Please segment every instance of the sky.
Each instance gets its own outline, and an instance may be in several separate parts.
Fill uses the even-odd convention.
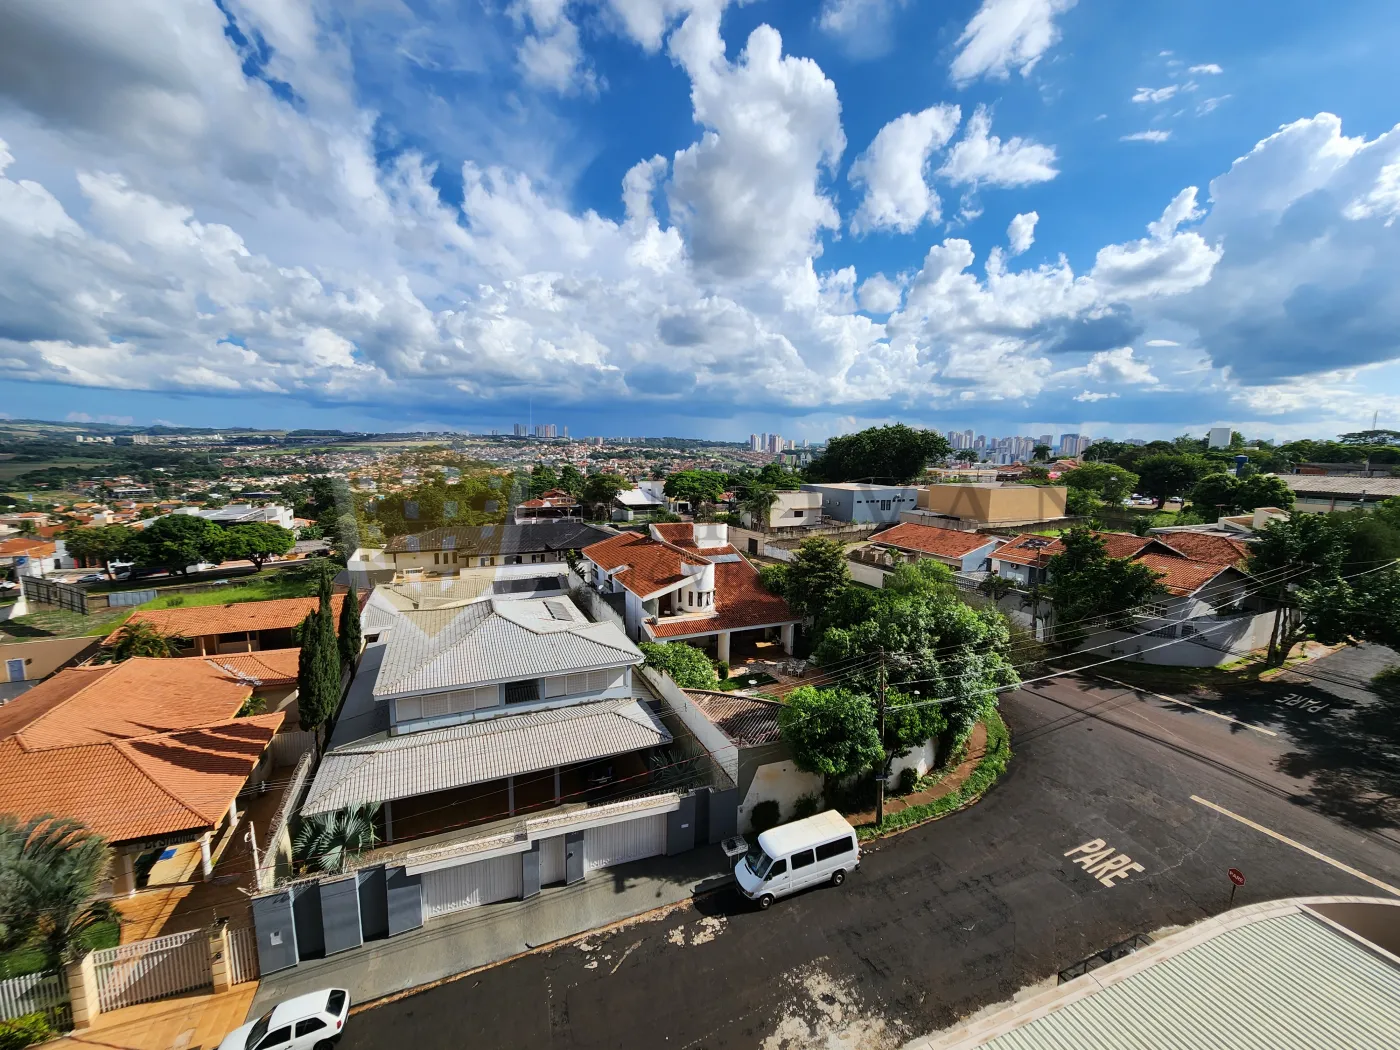
[[[761,430],[814,440],[895,419],[941,430],[1160,438],[1220,425],[1279,440],[1400,424],[1400,24],[1387,2],[1012,0],[314,0],[9,0],[0,7],[0,416],[149,424],[476,430],[552,421],[579,435],[680,435],[743,440]]]

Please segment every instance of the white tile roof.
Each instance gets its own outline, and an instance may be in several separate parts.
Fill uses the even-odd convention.
[[[670,743],[673,737],[644,703],[626,697],[488,719],[443,729],[359,741],[326,753],[301,811],[307,815],[365,803],[405,798],[603,758]]]
[[[404,612],[394,624],[374,692],[378,698],[642,663],[643,655],[613,623],[592,623],[565,597],[534,600],[481,600],[461,608]]]

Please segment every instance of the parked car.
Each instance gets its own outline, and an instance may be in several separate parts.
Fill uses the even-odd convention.
[[[90,583],[101,582],[105,580],[105,575],[98,573],[90,573],[79,577],[77,580],[78,583]]]
[[[255,1021],[244,1025],[229,1033],[219,1045],[219,1050],[329,1050],[341,1037],[350,1005],[349,993],[343,989],[324,989],[292,998],[279,1004]]]
[[[735,878],[740,892],[766,910],[778,898],[824,882],[837,886],[842,885],[848,873],[860,865],[860,853],[854,829],[837,811],[831,810],[810,817],[775,827],[761,833],[755,846],[735,865]]]

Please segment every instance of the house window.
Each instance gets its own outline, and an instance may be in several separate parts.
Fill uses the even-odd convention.
[[[888,511],[892,509],[892,501],[888,499],[880,500],[880,509],[883,511]]]
[[[686,594],[686,602],[687,606],[693,607],[694,603],[694,593],[688,591]]]
[[[568,681],[569,676],[556,676],[541,680],[544,699],[551,699],[563,696],[573,691],[569,688]]]
[[[440,556],[438,553],[434,553],[434,564],[436,565],[440,563]]]
[[[1141,616],[1153,618],[1161,618],[1167,616],[1167,607],[1165,603],[1159,602],[1153,602],[1139,606],[1138,611]]]
[[[483,567],[491,565],[491,557],[479,557],[478,562],[479,566]]]
[[[422,699],[417,697],[403,697],[395,701],[397,720],[402,721],[409,721],[418,719],[422,717]]]
[[[536,702],[539,698],[539,683],[537,679],[518,681],[505,683],[505,703],[509,705]]]

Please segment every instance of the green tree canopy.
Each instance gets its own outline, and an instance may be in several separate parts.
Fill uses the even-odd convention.
[[[1078,467],[1061,474],[1060,481],[1069,488],[1084,491],[1103,503],[1113,506],[1121,506],[1123,500],[1138,490],[1139,475],[1115,464],[1085,462]]]
[[[150,568],[161,568],[174,573],[185,574],[190,566],[203,562],[217,563],[222,560],[224,532],[217,524],[196,515],[175,513],[151,522],[139,534],[139,542],[135,552],[140,565]]]
[[[586,479],[583,490],[584,501],[597,507],[606,507],[611,504],[617,494],[630,488],[630,483],[620,475],[606,472],[589,475]]]
[[[529,498],[539,498],[547,491],[558,488],[559,479],[553,468],[539,462],[531,469],[529,484]]]
[[[291,531],[268,522],[259,522],[232,526],[224,529],[223,552],[225,558],[251,560],[259,571],[270,557],[285,554],[292,550],[295,544],[295,539]]]
[[[871,428],[852,434],[830,439],[825,449],[808,465],[807,474],[813,481],[836,482],[865,480],[880,483],[907,484],[920,476],[931,461],[940,460],[949,454],[950,448],[945,438],[934,431],[913,429],[902,423]]]
[[[1068,652],[1094,630],[1119,625],[1131,611],[1166,592],[1157,573],[1148,566],[1128,559],[1111,558],[1106,554],[1104,542],[1086,528],[1074,528],[1060,538],[1064,551],[1054,556],[1048,564],[1046,590],[1053,601],[1055,643]]]
[[[703,503],[717,503],[725,489],[726,474],[720,472],[697,470],[686,470],[671,474],[665,479],[664,494],[674,500],[689,502],[693,508]]]
[[[109,867],[108,843],[81,824],[71,819],[42,816],[22,822],[11,816],[0,816],[0,952],[27,947],[40,949],[49,969],[75,961],[85,950],[84,937],[98,925],[115,921],[119,917],[111,903],[96,899]]]
[[[1036,443],[1032,450],[1031,461],[1044,463],[1049,461],[1052,454],[1052,449],[1050,445],[1041,443]]]
[[[139,534],[128,526],[116,524],[96,527],[82,527],[66,530],[61,536],[70,555],[86,563],[94,562],[100,565],[111,575],[111,562],[131,559],[137,552],[139,545]]]
[[[362,646],[362,635],[359,600],[357,592],[352,585],[342,603],[337,634],[338,650],[341,663],[347,667],[353,668],[358,657]]]
[[[789,469],[780,462],[775,461],[767,464],[758,472],[757,484],[781,491],[792,491],[800,489],[803,480],[800,474]]]
[[[777,491],[769,486],[754,483],[750,485],[738,505],[740,512],[747,520],[751,528],[765,532],[771,523],[771,511],[778,498]]]
[[[838,542],[822,537],[814,537],[804,541],[797,549],[793,561],[788,563],[783,595],[796,615],[804,617],[815,615],[850,585],[851,575],[843,546]]]
[[[559,471],[557,487],[577,498],[582,495],[585,481],[584,475],[572,464],[566,462]]]
[[[802,770],[821,776],[828,796],[835,782],[845,777],[863,772],[879,762],[883,756],[875,706],[868,695],[845,688],[823,689],[805,685],[789,693],[779,715],[780,732],[797,766]]]
[[[293,855],[295,860],[307,870],[328,873],[341,873],[358,855],[375,847],[380,842],[376,824],[380,804],[374,803],[301,818],[293,839]]]
[[[713,663],[703,651],[682,642],[668,643],[654,643],[642,642],[639,647],[645,656],[645,665],[665,672],[682,688],[710,689],[716,685],[718,679]]]
[[[1188,495],[1198,480],[1212,470],[1209,461],[1198,455],[1174,453],[1157,453],[1143,458],[1136,463],[1135,469],[1139,475],[1139,484],[1137,490],[1157,500],[1158,507],[1162,507],[1169,498]]]
[[[121,662],[134,657],[168,658],[178,655],[177,639],[162,634],[151,622],[144,620],[129,621],[122,626],[108,652],[112,662]]]

